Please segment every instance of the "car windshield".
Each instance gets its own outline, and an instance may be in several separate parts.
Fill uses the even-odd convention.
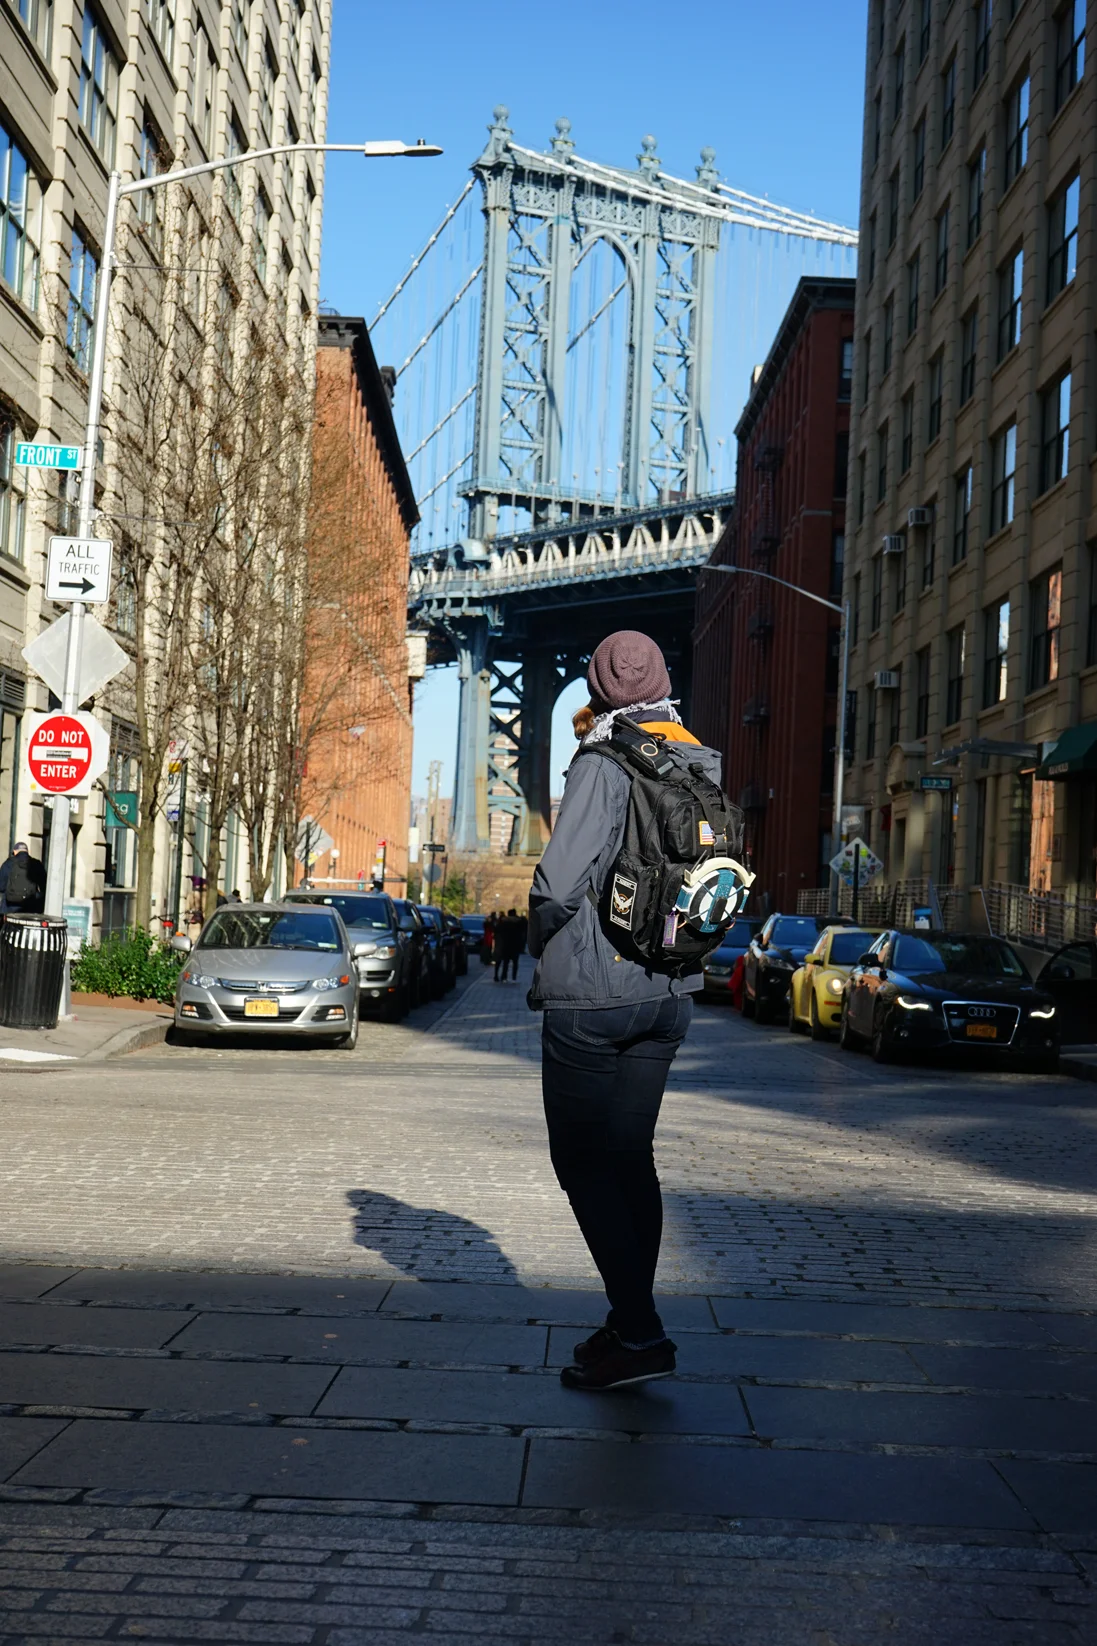
[[[723,939],[722,945],[745,948],[749,945],[754,932],[758,928],[754,924],[742,919],[733,922]]]
[[[1028,979],[1027,970],[1017,954],[1006,944],[990,938],[969,938],[941,935],[932,941],[904,936],[898,940],[894,966],[905,973],[930,972],[945,972],[973,977],[1013,979]]]
[[[349,894],[325,894],[317,893],[305,898],[293,898],[294,902],[308,902],[331,907],[337,910],[348,927],[365,927],[376,930],[391,929],[390,906],[386,898]]]
[[[480,915],[464,915],[460,917],[460,923],[462,927],[471,932],[482,932],[485,925],[485,917]]]
[[[215,913],[202,931],[198,947],[204,949],[283,949],[337,952],[342,946],[337,923],[331,913],[302,909],[288,910],[248,910],[233,912],[223,910]]]
[[[875,934],[854,931],[835,934],[831,941],[829,955],[830,963],[837,965],[854,965],[871,945]]]
[[[818,926],[815,920],[807,917],[779,917],[770,934],[770,942],[782,946],[812,944],[818,935]]]
[[[426,906],[419,906],[419,912],[425,923],[429,924],[438,929],[442,929],[442,921],[440,911],[432,907]]]

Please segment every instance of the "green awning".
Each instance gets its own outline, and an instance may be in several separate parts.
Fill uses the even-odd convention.
[[[1034,775],[1038,780],[1063,779],[1078,775],[1097,774],[1097,721],[1074,725],[1066,730],[1043,763],[1036,768]]]

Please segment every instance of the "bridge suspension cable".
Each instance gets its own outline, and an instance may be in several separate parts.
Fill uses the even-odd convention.
[[[434,427],[406,457],[406,462],[410,462],[421,453],[430,442],[437,436],[450,420],[460,409],[476,392],[476,385],[474,382],[450,408]]]
[[[448,208],[440,223],[412,262],[407,271],[389,296],[380,306],[373,320],[371,329],[375,327],[407,285],[428,254],[437,242],[475,185],[475,178],[468,181],[452,206]]]
[[[471,272],[455,295],[432,324],[397,370],[397,378],[401,375],[439,330],[467,293],[482,272],[483,264],[479,263]]]

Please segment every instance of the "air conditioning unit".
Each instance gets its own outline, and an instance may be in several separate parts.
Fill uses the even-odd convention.
[[[933,522],[933,508],[924,506],[912,507],[908,510],[908,528],[930,527]]]
[[[882,540],[882,552],[886,555],[894,555],[903,554],[905,547],[905,537],[900,534],[890,534],[884,536]]]
[[[899,688],[900,678],[898,671],[880,670],[874,673],[874,689],[879,690],[894,690]]]

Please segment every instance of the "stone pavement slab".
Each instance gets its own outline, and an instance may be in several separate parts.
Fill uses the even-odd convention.
[[[356,1318],[317,1315],[265,1316],[235,1314],[201,1314],[173,1341],[173,1348],[188,1353],[205,1350],[346,1360],[409,1361],[423,1364],[460,1365],[541,1366],[545,1362],[547,1327],[449,1320],[442,1322],[378,1317]]]
[[[677,1362],[679,1373],[689,1377],[715,1377],[737,1379],[771,1378],[779,1381],[866,1382],[924,1383],[928,1378],[902,1346],[896,1344],[837,1341],[818,1338],[749,1336],[727,1333],[721,1334],[679,1333]],[[572,1328],[552,1327],[547,1364],[559,1367],[571,1363],[576,1334]]]
[[[1087,1465],[1038,1460],[1009,1459],[997,1465],[1002,1476],[1042,1526],[1052,1533],[1097,1534],[1097,1469]]]
[[[991,1390],[1069,1394],[1089,1399],[1097,1398],[1097,1356],[1090,1354],[1020,1349],[955,1347],[922,1344],[914,1347],[910,1353],[933,1383]]]
[[[768,1386],[746,1388],[743,1395],[758,1433],[769,1438],[982,1449],[1097,1454],[1097,1406],[1083,1402],[1004,1395],[924,1394],[869,1390],[852,1392],[811,1388],[785,1389]]]
[[[66,1300],[186,1308],[274,1308],[280,1311],[299,1310],[324,1314],[374,1312],[390,1289],[387,1281],[354,1277],[318,1277],[301,1275],[169,1272],[135,1269],[87,1269],[60,1280],[55,1297]]]
[[[200,1359],[188,1360],[140,1357],[0,1353],[0,1402],[23,1405],[136,1409],[169,1409],[173,1411],[306,1414],[312,1410],[332,1378],[332,1370],[322,1366],[251,1364]]]
[[[162,1042],[171,1021],[171,1010],[165,1007],[142,1009],[123,1006],[91,1006],[76,1002],[72,1018],[60,1021],[53,1030],[16,1029],[0,1026],[0,1070],[9,1072],[18,1067],[25,1071],[56,1069],[60,1063],[72,1061],[100,1061]]]
[[[191,1314],[177,1311],[140,1311],[132,1309],[88,1308],[27,1302],[23,1303],[0,1303],[0,1345],[67,1345],[143,1349],[161,1348],[194,1318]]]
[[[382,1313],[421,1318],[437,1314],[456,1319],[531,1321],[593,1327],[605,1319],[606,1303],[600,1289],[534,1288],[454,1283],[437,1284],[397,1281],[390,1289],[382,1307]],[[668,1331],[712,1331],[716,1329],[709,1303],[704,1297],[670,1294],[656,1296],[657,1306]]]
[[[14,1263],[0,1264],[0,1299],[30,1299],[37,1298],[48,1292],[74,1273],[73,1269],[41,1265]]]
[[[63,1421],[41,1418],[0,1416],[0,1479],[6,1479],[50,1440],[62,1431],[65,1426]]]
[[[738,1331],[815,1333],[902,1342],[1047,1343],[1055,1340],[1055,1315],[1035,1315],[988,1307],[964,1310],[941,1307],[921,1307],[913,1300],[895,1304],[827,1301],[813,1296],[774,1300],[756,1297],[716,1298],[712,1299],[712,1309],[720,1326]],[[1065,1317],[1068,1325],[1079,1317]]]

